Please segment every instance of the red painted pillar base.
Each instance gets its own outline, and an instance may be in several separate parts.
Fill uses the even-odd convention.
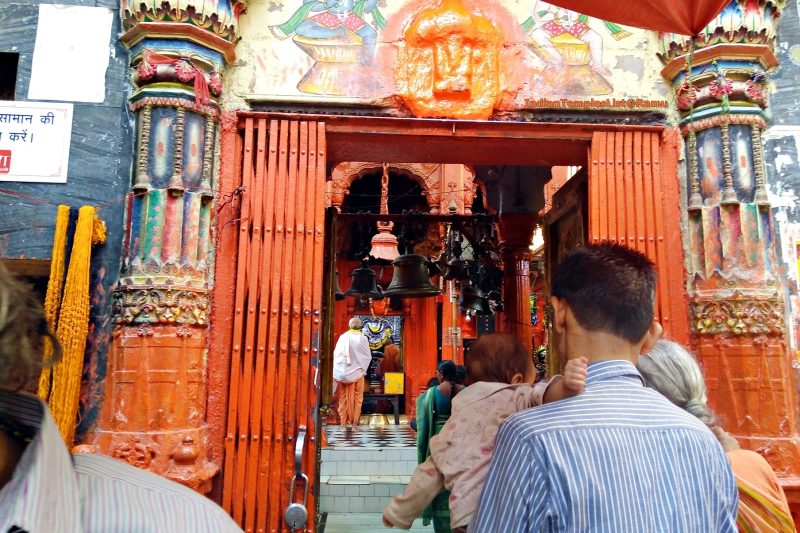
[[[208,460],[208,431],[204,420],[205,388],[203,377],[203,363],[207,328],[182,325],[141,325],[121,326],[115,333],[110,353],[105,400],[98,429],[92,442],[103,453],[176,481],[202,493],[210,492],[212,478],[220,467]]]

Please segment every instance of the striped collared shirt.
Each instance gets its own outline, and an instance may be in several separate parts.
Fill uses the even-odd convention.
[[[646,532],[719,533],[736,532],[738,493],[728,461],[713,434],[697,419],[645,386],[635,367],[627,361],[613,360],[589,364],[584,392],[574,397],[521,412],[509,418],[500,428],[490,470],[470,532],[585,532],[642,533]]]
[[[70,456],[45,404],[33,396],[0,391],[0,417],[29,430],[34,438],[27,446],[14,471],[12,479],[0,491],[0,533],[25,531],[31,533],[129,532],[133,533],[236,532],[242,531],[223,510],[211,501],[190,489],[161,477],[102,455],[90,454]]]

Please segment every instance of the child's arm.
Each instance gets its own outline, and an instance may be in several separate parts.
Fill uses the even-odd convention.
[[[425,461],[417,466],[406,489],[402,494],[394,496],[383,513],[383,522],[386,527],[397,527],[403,529],[410,529],[414,520],[420,516],[424,510],[445,487],[443,475],[439,471],[431,455]]]
[[[588,359],[584,357],[567,361],[563,376],[555,376],[547,385],[542,396],[542,403],[548,403],[556,401],[572,396],[576,395],[582,391],[585,385]]]

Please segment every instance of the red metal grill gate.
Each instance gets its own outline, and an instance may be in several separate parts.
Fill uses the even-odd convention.
[[[314,433],[312,416],[316,394],[313,381],[318,353],[323,285],[325,150],[325,124],[317,121],[274,120],[266,118],[244,118],[241,133],[241,183],[243,187],[238,245],[237,272],[231,353],[230,388],[223,474],[223,506],[246,531],[288,531],[283,522],[283,513],[289,501],[289,485],[293,474],[295,442],[299,426],[308,430],[302,470],[314,481],[315,444],[311,438]],[[308,487],[309,530],[313,529],[314,513],[313,489]],[[302,500],[302,483],[298,483],[294,501]]]

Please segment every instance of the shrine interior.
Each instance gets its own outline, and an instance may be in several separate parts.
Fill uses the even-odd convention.
[[[547,358],[546,303],[548,262],[585,240],[586,174],[583,166],[499,165],[482,164],[345,162],[333,166],[330,205],[336,212],[332,242],[335,303],[331,319],[334,339],[348,330],[349,318],[360,317],[373,354],[366,377],[360,424],[351,431],[341,425],[337,412],[338,392],[329,371],[323,371],[321,402],[325,425],[320,470],[320,510],[324,512],[381,512],[391,495],[401,491],[416,466],[415,400],[436,376],[437,364],[444,359],[463,366],[467,347],[481,334],[504,331],[526,340],[540,380],[559,369]]]

